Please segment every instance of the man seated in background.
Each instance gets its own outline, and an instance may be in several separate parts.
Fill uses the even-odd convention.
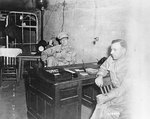
[[[69,37],[67,33],[63,32],[59,33],[59,34],[57,38],[59,39],[60,43],[60,45],[57,45],[49,48],[43,51],[41,55],[41,58],[44,63],[47,64],[48,67],[55,66],[65,65],[74,64],[76,61],[76,54],[74,50],[68,43]]]
[[[97,95],[97,104],[93,114],[92,113],[91,119],[129,119],[128,107],[129,105],[128,99],[129,89],[129,81],[130,77],[129,72],[128,66],[129,68],[129,59],[127,53],[127,45],[125,40],[119,39],[115,39],[117,40],[113,40],[111,46],[111,56],[109,56],[105,62],[101,65],[99,70],[97,74],[97,78],[95,80],[96,85],[100,87],[103,86],[103,77],[105,77],[109,72],[113,88],[109,93],[105,94],[101,94]]]

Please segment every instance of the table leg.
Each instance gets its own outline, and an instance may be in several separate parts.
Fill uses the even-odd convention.
[[[24,67],[24,60],[22,60],[21,65],[21,79],[23,79]]]
[[[19,58],[19,63],[18,72],[17,81],[18,83],[21,79],[21,64],[22,58]]]

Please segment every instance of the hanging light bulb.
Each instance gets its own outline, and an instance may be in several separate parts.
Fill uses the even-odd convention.
[[[48,4],[47,0],[37,0],[37,1],[36,5],[38,9],[43,10],[41,9],[47,8],[47,4]]]

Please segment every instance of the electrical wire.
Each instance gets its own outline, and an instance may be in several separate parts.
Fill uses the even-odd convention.
[[[98,34],[96,34],[97,26],[97,18],[98,20],[97,15],[97,5],[96,0],[94,0],[95,11],[94,12],[94,33],[93,34],[94,36]]]
[[[65,9],[66,1],[64,0],[63,5],[63,11],[62,15],[63,19],[62,17],[63,22],[62,20],[61,33],[63,31],[64,23],[65,20],[64,15],[65,17],[64,13]]]

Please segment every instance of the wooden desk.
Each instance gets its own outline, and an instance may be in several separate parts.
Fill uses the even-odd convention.
[[[24,62],[27,61],[40,61],[40,58],[42,57],[38,56],[29,54],[21,54],[17,56],[19,60],[19,71],[18,72],[19,76],[19,80],[21,80],[23,75],[24,69]]]
[[[81,109],[82,101],[85,101],[90,102],[95,101],[92,97],[96,97],[92,94],[84,93],[84,87],[89,85],[93,85],[95,80],[95,75],[91,75],[83,76],[79,74],[77,78],[73,78],[69,80],[64,80],[62,81],[58,80],[54,80],[47,75],[45,75],[44,70],[48,69],[49,68],[45,68],[43,69],[33,69],[29,71],[29,75],[26,78],[25,83],[26,91],[27,111],[28,119],[81,119]],[[82,64],[78,64],[74,65],[68,66],[63,66],[63,67],[71,69],[80,68],[82,68]],[[86,67],[91,67],[89,66],[95,67],[94,64],[86,64]],[[87,98],[88,96],[92,98]]]

